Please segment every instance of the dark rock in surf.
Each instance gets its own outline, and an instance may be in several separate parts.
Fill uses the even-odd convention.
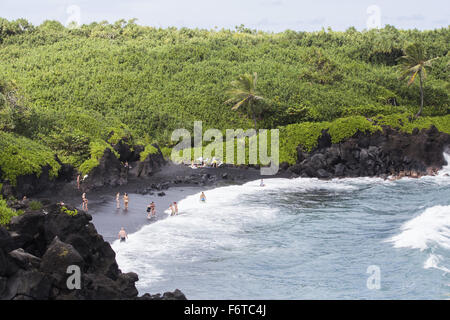
[[[414,130],[412,134],[403,133],[386,126],[383,131],[370,134],[358,132],[352,137],[338,144],[332,144],[328,133],[324,131],[318,141],[318,146],[309,153],[303,151],[301,145],[297,149],[298,162],[288,169],[294,173],[303,177],[314,177],[326,179],[336,177],[385,176],[392,174],[398,174],[402,172],[406,177],[411,171],[424,176],[430,168],[437,169],[446,164],[443,153],[450,144],[450,135],[438,131],[436,127],[432,126],[428,129]]]

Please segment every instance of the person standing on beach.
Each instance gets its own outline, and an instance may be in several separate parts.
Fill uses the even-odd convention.
[[[120,209],[120,195],[119,191],[116,195],[116,201],[117,209]]]
[[[82,210],[87,211],[88,211],[88,200],[86,196],[86,193],[83,193],[82,196]]]
[[[77,189],[80,190],[80,186],[81,176],[79,173],[77,176]]]
[[[173,205],[175,211],[175,215],[178,215],[178,209],[177,202],[174,202]]]
[[[124,201],[124,209],[127,210],[128,210],[129,197],[127,193],[124,193],[123,199]]]
[[[126,231],[125,232],[124,227],[121,227],[121,230],[119,232],[118,237],[120,240],[120,242],[125,242],[128,237]]]

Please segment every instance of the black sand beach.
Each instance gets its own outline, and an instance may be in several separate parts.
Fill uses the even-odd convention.
[[[149,177],[143,178],[130,177],[126,185],[114,187],[104,187],[87,192],[87,197],[89,201],[89,213],[98,232],[110,243],[117,239],[120,228],[124,227],[128,234],[135,232],[145,225],[169,217],[164,211],[168,209],[171,203],[177,202],[190,195],[213,188],[233,184],[242,184],[246,182],[261,179],[260,170],[255,168],[242,167],[202,168],[193,169],[188,166],[182,165],[168,164]],[[71,183],[63,185],[57,192],[47,192],[39,195],[37,199],[48,199],[55,202],[62,201],[81,210],[81,191],[77,190],[75,180]],[[156,203],[157,216],[148,221],[146,209],[152,200]],[[126,191],[129,196],[129,209],[124,211],[123,195]],[[150,188],[151,186],[165,184],[168,189],[160,190]],[[116,206],[116,192],[120,192],[120,210]],[[289,173],[281,170],[277,176],[290,177]],[[158,196],[159,192],[164,192],[164,196]],[[182,208],[178,208],[181,213]]]

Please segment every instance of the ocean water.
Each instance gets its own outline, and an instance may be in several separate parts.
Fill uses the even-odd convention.
[[[118,266],[125,272],[134,271],[140,276],[137,286],[141,294],[169,291],[179,287],[189,299],[448,299],[450,295],[450,175],[450,166],[446,166],[436,177],[387,181],[376,178],[357,178],[326,181],[305,178],[291,179],[265,179],[265,187],[259,187],[259,180],[242,185],[217,188],[206,192],[207,203],[200,203],[198,193],[179,201],[180,215],[159,220],[130,235],[126,244],[115,241],[112,245],[117,254]],[[450,156],[446,155],[449,164]]]

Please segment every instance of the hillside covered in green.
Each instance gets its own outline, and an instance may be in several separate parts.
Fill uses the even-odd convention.
[[[281,161],[295,162],[295,144],[313,146],[320,131],[308,128],[329,128],[337,123],[335,136],[342,140],[353,132],[355,122],[365,125],[366,118],[383,115],[387,124],[399,117],[407,118],[417,112],[420,96],[417,82],[408,87],[406,81],[399,80],[398,60],[407,44],[420,43],[429,58],[440,57],[434,61],[424,85],[424,112],[416,127],[439,123],[439,129],[448,132],[450,107],[449,67],[450,27],[431,31],[399,30],[389,25],[383,29],[358,32],[353,27],[344,32],[331,31],[266,33],[239,27],[234,30],[163,29],[140,26],[133,21],[101,22],[70,29],[55,21],[47,21],[36,27],[24,20],[9,21],[0,18],[0,132],[9,141],[15,137],[18,143],[42,144],[42,155],[54,152],[63,163],[69,163],[85,172],[95,166],[102,151],[127,136],[131,143],[146,145],[156,142],[161,146],[171,147],[170,135],[177,127],[192,130],[194,120],[203,120],[203,129],[252,128],[252,120],[225,103],[230,82],[243,73],[258,73],[258,91],[264,96],[264,111],[258,117],[258,128],[281,128]],[[0,166],[8,161],[3,157],[11,157],[4,148],[0,155]],[[3,177],[12,177],[20,173],[15,169],[3,173]],[[35,163],[53,164],[38,158]],[[145,152],[152,152],[152,147],[147,147]],[[20,151],[12,156],[23,156]]]

